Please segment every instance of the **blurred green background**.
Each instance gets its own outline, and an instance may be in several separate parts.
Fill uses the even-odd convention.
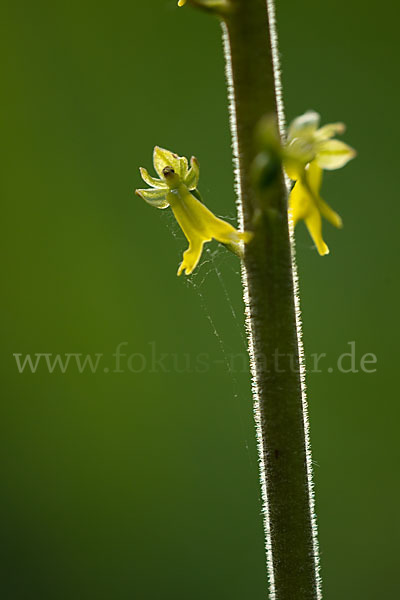
[[[243,351],[239,263],[223,249],[211,246],[191,283],[174,276],[186,243],[168,211],[154,211],[132,193],[139,186],[138,165],[151,167],[152,146],[159,144],[185,155],[197,154],[202,166],[200,188],[207,204],[222,216],[235,217],[224,67],[218,23],[206,15],[176,8],[174,0],[96,2],[85,0],[65,2],[4,0],[1,11],[2,92],[0,101],[1,145],[2,344],[1,459],[1,595],[4,600],[151,599],[266,598],[266,579],[256,457],[247,368],[228,374],[225,360]],[[288,120],[312,107],[321,112],[324,123],[342,119],[349,126],[345,139],[358,150],[360,156],[342,171],[325,176],[323,195],[345,219],[341,233],[326,225],[324,233],[332,254],[321,260],[301,223],[297,235],[306,354],[328,353],[319,373],[309,373],[308,386],[325,598],[360,600],[399,596],[399,422],[397,346],[398,322],[398,208],[396,170],[398,166],[398,4],[385,0],[372,10],[362,1],[277,3],[285,103]],[[97,371],[80,373],[72,360],[64,375],[57,367],[51,374],[41,362],[36,372],[19,373],[13,353],[102,354]],[[357,363],[365,352],[377,355],[377,372],[340,373],[335,367],[337,356],[349,350],[349,341],[355,341]],[[120,343],[121,361],[117,374],[113,354]]]

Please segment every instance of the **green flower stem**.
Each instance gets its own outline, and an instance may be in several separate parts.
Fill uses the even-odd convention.
[[[296,270],[287,214],[287,189],[281,168],[273,183],[263,187],[255,185],[251,170],[257,151],[254,142],[254,133],[261,118],[267,113],[275,114],[282,120],[273,5],[262,0],[230,0],[233,9],[223,22],[228,80],[231,104],[231,121],[237,176],[239,215],[245,230],[254,230],[254,239],[246,248],[243,270],[244,291],[252,368],[255,415],[258,436],[262,491],[264,503],[267,553],[271,600],[315,600],[321,597],[318,569],[318,551],[313,503],[311,461],[308,432],[307,409],[302,378],[304,370],[301,347],[301,327],[296,298]]]

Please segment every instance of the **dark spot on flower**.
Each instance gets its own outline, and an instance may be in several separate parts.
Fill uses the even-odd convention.
[[[168,166],[163,169],[163,174],[166,178],[167,177],[171,176],[175,174],[175,172],[173,168],[169,166]]]

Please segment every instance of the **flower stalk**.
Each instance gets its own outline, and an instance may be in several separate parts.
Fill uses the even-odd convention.
[[[261,178],[253,176],[259,150],[253,140],[257,127],[264,114],[274,115],[283,129],[283,111],[280,95],[279,67],[277,63],[276,35],[272,0],[229,0],[229,11],[221,15],[223,27],[238,200],[237,204],[241,229],[252,231],[254,237],[246,247],[242,270],[253,384],[254,410],[257,430],[262,491],[264,507],[267,559],[271,600],[318,600],[321,596],[318,562],[318,551],[314,510],[306,399],[304,389],[304,367],[301,343],[301,329],[296,284],[296,270],[292,236],[288,221],[288,192],[281,163],[265,185]],[[191,4],[204,4],[200,1]]]
[[[271,600],[317,600],[321,595],[318,566],[318,552],[313,500],[311,464],[306,401],[303,382],[304,366],[301,345],[301,328],[296,286],[296,267],[288,220],[288,193],[283,172],[280,168],[273,181],[264,186],[255,184],[251,174],[257,151],[254,141],[254,133],[265,112],[276,116],[282,127],[283,110],[280,95],[279,67],[277,63],[276,36],[273,5],[255,0],[232,0],[233,10],[223,23],[228,82],[231,105],[231,124],[235,158],[238,194],[238,211],[242,226],[253,231],[255,239],[246,247],[243,271],[243,279],[253,383],[254,407],[257,430],[264,511],[270,594]]]

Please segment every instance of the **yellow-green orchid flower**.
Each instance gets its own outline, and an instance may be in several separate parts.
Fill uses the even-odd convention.
[[[152,189],[139,189],[135,192],[148,203],[157,208],[164,209],[170,206],[176,219],[189,243],[189,248],[183,253],[183,260],[178,269],[178,275],[185,271],[186,275],[191,274],[199,262],[204,244],[214,239],[225,245],[239,256],[243,256],[243,245],[251,239],[252,234],[248,232],[239,232],[232,225],[217,217],[199,200],[190,192],[195,192],[199,178],[199,165],[197,159],[192,156],[189,170],[188,162],[185,157],[181,157],[169,151],[156,146],[154,150],[153,159],[154,167],[160,179],[150,176],[146,169],[140,167],[140,172],[143,179]]]
[[[289,209],[294,225],[303,218],[307,227],[320,255],[325,255],[330,252],[322,237],[322,216],[338,228],[342,227],[342,221],[339,215],[330,208],[320,197],[320,189],[322,181],[322,169],[333,170],[342,167],[355,157],[356,153],[352,148],[343,142],[332,138],[336,135],[345,132],[345,127],[343,123],[332,123],[319,128],[320,117],[315,111],[309,111],[293,121],[288,128],[287,140],[283,150],[283,161],[286,173],[295,183],[290,194],[289,203]]]

